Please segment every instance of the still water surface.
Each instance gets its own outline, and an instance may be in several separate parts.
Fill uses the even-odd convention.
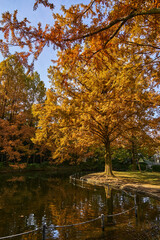
[[[48,226],[46,240],[56,239],[65,240],[63,239],[76,240],[102,240],[106,239],[111,240],[139,240],[143,239],[160,240],[160,202],[156,200],[143,195],[136,195],[138,206],[138,217],[136,219],[134,210],[118,216],[105,218],[105,231],[103,232],[101,228],[101,223],[100,219],[94,222],[78,226],[66,228],[54,228],[54,225],[67,225],[82,222],[96,218],[102,214],[116,214],[132,208],[134,204],[133,198],[123,192],[111,189],[107,187],[97,187],[85,184],[83,187],[76,185],[70,183],[68,174],[60,173],[52,173],[34,172],[24,175],[11,175],[1,174],[0,179],[0,237],[6,236],[23,232],[38,228],[45,224]],[[12,238],[14,240],[28,240],[42,240],[42,231],[40,230],[34,233],[20,237]]]

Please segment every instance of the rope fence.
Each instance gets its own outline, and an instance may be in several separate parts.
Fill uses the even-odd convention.
[[[83,222],[73,224],[61,226],[57,225],[58,226],[54,226],[51,228],[63,228],[76,226],[85,224],[93,222],[101,218],[101,216],[98,217],[94,219],[93,219]]]
[[[50,229],[50,228],[54,229],[61,228],[65,228],[77,226],[87,224],[98,220],[101,219],[102,230],[104,231],[104,219],[108,217],[112,217],[124,214],[133,210],[136,207],[134,207],[130,209],[122,212],[110,215],[107,215],[101,214],[101,216],[96,217],[98,218],[93,219],[83,222],[67,225],[60,226],[58,225],[53,225],[52,227],[48,227],[45,225],[42,226],[44,227],[37,228],[37,229],[22,233],[12,235],[3,237],[0,237],[0,240],[5,239],[13,238],[16,237],[21,236],[32,233],[37,231],[42,230],[42,232],[43,238],[41,239],[45,240],[45,235],[46,229]]]
[[[130,209],[123,211],[119,213],[117,213],[110,215],[106,215],[102,214],[96,218],[95,219],[87,220],[88,221],[72,224],[60,226],[58,225],[53,225],[50,227],[44,225],[41,227],[34,230],[29,230],[31,231],[21,233],[8,236],[2,237],[0,237],[0,240],[6,239],[10,239],[16,237],[25,235],[42,230],[42,240],[46,240],[46,230],[49,229],[65,228],[77,226],[87,224],[98,220],[101,219],[101,225],[102,231],[104,231],[105,225],[105,218],[110,217],[118,216],[124,214],[133,210],[134,208],[135,210],[135,215],[137,219],[137,209],[136,196],[134,195],[129,194],[125,191],[123,192],[127,193],[130,196],[134,198],[134,207],[133,207]],[[84,181],[85,180],[80,179],[76,179],[75,175],[71,175],[73,176],[70,176],[70,180],[73,180],[75,182],[78,180],[82,182],[83,185]]]
[[[43,228],[40,228],[33,230],[21,233],[8,236],[2,237],[0,237],[0,240],[5,239],[13,238],[16,237],[29,234],[37,231],[42,229]]]

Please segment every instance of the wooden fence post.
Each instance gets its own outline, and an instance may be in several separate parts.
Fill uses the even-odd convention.
[[[134,195],[134,199],[135,209],[135,215],[137,219],[137,208],[136,195]]]
[[[83,187],[83,183],[84,183],[82,178],[82,189]]]
[[[104,214],[101,214],[101,224],[102,230],[103,232],[105,228],[104,221]]]
[[[42,240],[46,240],[46,225],[43,225],[42,236]]]

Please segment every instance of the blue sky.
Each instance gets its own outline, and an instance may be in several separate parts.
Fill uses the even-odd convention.
[[[47,23],[51,25],[52,25],[53,22],[52,17],[52,13],[46,8],[39,4],[39,8],[35,11],[33,11],[34,0],[0,0],[0,15],[4,12],[8,11],[12,14],[17,8],[18,12],[18,17],[21,21],[24,17],[27,17],[29,21],[30,20],[31,24],[36,26],[38,22],[41,22],[43,26]],[[39,57],[37,61],[35,62],[35,66],[34,70],[38,72],[40,74],[41,80],[43,80],[47,88],[50,86],[48,77],[47,76],[47,70],[48,68],[51,64],[51,59],[55,60],[56,58],[56,52],[52,48],[48,48],[46,47]],[[81,3],[79,2],[87,3],[90,1],[88,0],[82,0],[84,1],[76,0],[50,0],[50,2],[54,2],[55,6],[54,12],[55,11],[59,11],[61,5],[64,5],[68,7],[72,4]],[[0,56],[0,61],[4,60],[3,59],[1,53]],[[12,53],[18,49],[12,48]]]

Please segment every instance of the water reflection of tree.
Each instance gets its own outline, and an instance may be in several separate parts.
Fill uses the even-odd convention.
[[[157,200],[141,195],[137,195],[136,197],[137,207],[138,205],[137,212],[137,224],[139,228],[146,227],[146,225],[149,229],[151,226],[151,218],[152,220],[152,224],[159,225],[160,219],[160,213],[158,216],[159,208],[158,204],[155,205],[156,201]],[[153,206],[154,204],[154,208]]]
[[[95,218],[103,213],[103,214],[108,215],[119,212],[123,210],[129,209],[134,201],[121,192],[116,192],[106,186],[105,192],[101,189],[96,189],[96,191],[77,187],[67,183],[67,181],[62,178],[49,176],[46,178],[35,177],[35,178],[26,177],[25,181],[11,181],[3,183],[0,187],[0,205],[1,207],[0,230],[2,236],[8,235],[25,231],[39,227],[45,222],[49,227],[53,224],[58,225],[62,225],[71,224],[84,221]],[[142,197],[136,201],[140,204],[141,209],[138,209],[139,219],[140,222],[150,221],[157,222],[158,205],[151,206],[156,202],[154,200],[148,201]],[[79,234],[89,234],[96,231],[100,231],[100,221],[95,223],[83,225],[78,227],[63,230],[57,229],[59,232],[59,238],[64,239],[68,236]],[[119,218],[119,222],[125,219],[134,218],[135,221],[133,211],[127,215],[121,216]],[[106,224],[112,223],[113,225],[114,222],[112,217],[107,217]],[[35,233],[31,239],[38,240]],[[35,214],[31,222],[31,214]],[[47,233],[51,233],[50,229]],[[115,219],[117,223],[117,217]]]
[[[113,200],[113,189],[108,185],[109,186],[105,187],[105,190],[107,202],[107,211],[108,209],[107,215],[113,215],[113,207],[114,209],[113,205],[114,207]],[[107,216],[107,225],[113,225],[115,224],[114,217],[112,216]]]
[[[72,185],[68,185],[64,186],[64,182],[59,178],[51,178],[44,180],[37,178],[26,178],[26,181],[10,181],[5,183],[0,189],[0,193],[1,210],[3,217],[0,221],[0,230],[3,235],[10,235],[10,233],[17,233],[25,231],[31,228],[38,227],[42,225],[42,220],[46,221],[47,225],[53,224],[60,225],[68,224],[70,223],[81,222],[85,219],[91,219],[98,215],[99,210],[95,212],[92,206],[94,201],[94,208],[98,209],[99,203],[99,198],[103,203],[104,201],[100,195],[101,194],[92,194],[91,191],[87,191],[83,189],[79,191]],[[31,214],[34,214],[34,218],[30,222]],[[7,218],[8,225],[5,224]],[[12,220],[8,218],[12,216]],[[67,188],[67,190],[63,189]]]

